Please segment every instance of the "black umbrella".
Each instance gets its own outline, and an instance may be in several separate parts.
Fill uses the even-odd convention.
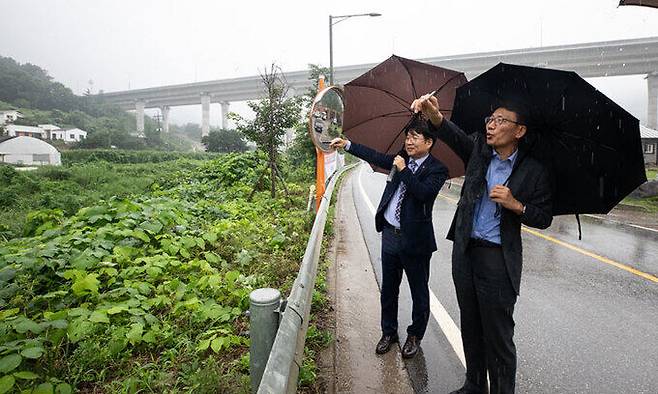
[[[528,116],[528,131],[522,143],[520,161],[525,153],[543,162],[552,172],[554,179],[553,214],[607,213],[629,193],[646,181],[638,120],[588,83],[574,72],[505,64],[501,63],[457,89],[452,120],[468,133],[485,132],[484,118],[492,113],[502,102],[511,101],[522,104]]]
[[[619,3],[620,6],[625,6],[629,5],[642,6],[657,8],[658,8],[658,0],[621,0]]]

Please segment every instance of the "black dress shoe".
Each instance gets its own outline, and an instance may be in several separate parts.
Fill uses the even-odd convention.
[[[398,335],[383,335],[379,341],[376,346],[376,353],[379,354],[384,354],[388,352],[393,344],[399,342],[399,338]]]
[[[412,358],[418,352],[421,340],[417,336],[409,335],[402,349],[402,358]]]
[[[450,394],[488,394],[488,390],[485,388],[481,388],[474,384],[469,381],[467,381],[464,385],[464,386],[457,390],[450,392]]]

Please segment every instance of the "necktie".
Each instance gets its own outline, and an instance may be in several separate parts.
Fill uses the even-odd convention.
[[[400,222],[400,215],[401,205],[404,198],[406,194],[406,184],[402,182],[400,185],[400,193],[395,210],[395,217],[398,222]],[[410,159],[407,165],[413,174],[414,173],[415,173],[417,165],[415,161],[412,159]]]

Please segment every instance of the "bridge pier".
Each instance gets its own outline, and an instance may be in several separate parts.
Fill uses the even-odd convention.
[[[227,115],[229,111],[229,107],[230,103],[226,101],[222,101],[221,103],[220,101],[222,117],[222,121],[221,125],[222,129],[227,129],[228,127],[228,120]]]
[[[143,133],[144,131],[144,114],[145,102],[142,100],[138,100],[135,102],[136,118],[136,129],[137,133]]]
[[[648,95],[648,101],[647,124],[648,127],[654,129],[658,129],[658,72],[654,72],[647,75]]]
[[[168,106],[163,106],[159,109],[161,109],[162,116],[162,120],[163,124],[162,125],[162,129],[165,133],[169,133],[169,117],[170,107]]]
[[[201,127],[202,133],[202,137],[209,135],[209,128],[210,106],[210,95],[205,93],[201,93],[202,115],[202,122]]]

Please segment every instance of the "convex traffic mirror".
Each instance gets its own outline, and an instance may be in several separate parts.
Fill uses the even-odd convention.
[[[331,152],[335,150],[329,146],[332,139],[342,136],[342,131],[344,107],[344,101],[342,89],[336,86],[330,86],[320,91],[314,99],[310,114],[309,125],[309,132],[311,140],[317,148],[325,152]]]

